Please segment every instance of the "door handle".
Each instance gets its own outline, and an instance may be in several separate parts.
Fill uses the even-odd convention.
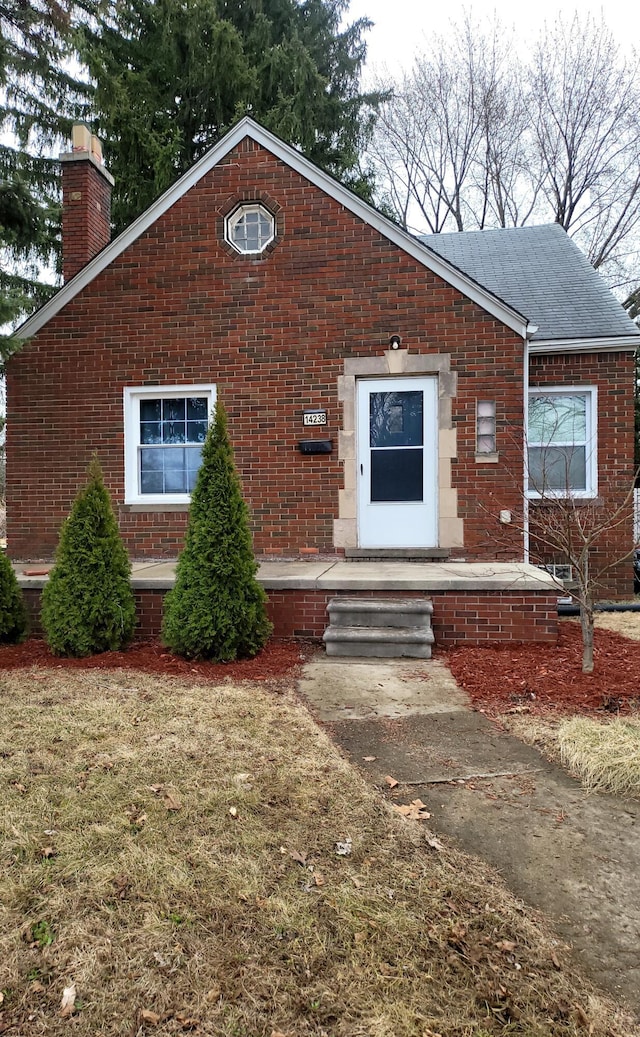
[[[363,465],[361,462],[360,467],[360,471],[361,477],[363,474]]]

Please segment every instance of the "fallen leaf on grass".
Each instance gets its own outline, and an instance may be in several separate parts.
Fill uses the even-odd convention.
[[[146,813],[137,811],[139,810],[133,806],[126,810],[125,814],[129,820],[129,824],[134,828],[140,829],[145,823],[147,819]]]
[[[431,814],[427,811],[424,803],[419,799],[415,799],[409,804],[398,805],[393,804],[395,810],[409,819],[414,820],[425,820],[430,818]]]
[[[237,807],[233,806],[229,809],[229,814],[232,818],[236,819],[238,816],[238,812]]]
[[[306,854],[299,853],[297,850],[292,850],[288,852],[291,858],[302,866],[307,866],[307,858]]]
[[[335,845],[335,851],[338,856],[347,856],[351,854],[352,850],[352,839],[347,839],[343,842],[337,842]]]
[[[163,785],[153,785],[148,787],[155,795],[162,796],[162,800],[165,806],[168,811],[177,811],[181,809],[181,804],[176,795]]]
[[[185,1012],[179,1012],[174,1015],[175,1020],[179,1023],[183,1030],[190,1030],[194,1029],[199,1025],[199,1021],[195,1018],[190,1016]]]
[[[324,878],[321,873],[316,871],[313,875],[314,882],[317,887],[322,887],[324,884]]]
[[[516,947],[516,942],[507,940],[500,940],[495,945],[497,949],[502,950],[508,953],[513,952]]]
[[[427,845],[431,848],[438,851],[444,851],[445,847],[436,837],[432,836],[426,839]]]
[[[384,779],[388,786],[392,789],[398,786],[399,782],[394,778],[390,775],[386,775]]]
[[[585,1012],[579,1004],[575,1004],[574,1008],[577,1018],[579,1024],[585,1028],[589,1028],[590,1032],[591,1032],[590,1020]]]
[[[75,1006],[76,996],[76,988],[75,984],[73,984],[64,988],[59,1013],[60,1017],[67,1018],[73,1014]]]
[[[22,784],[18,782],[13,782],[13,786],[18,792],[22,792],[23,793],[27,791],[27,787]]]
[[[142,1009],[140,1013],[140,1018],[141,1022],[156,1026],[160,1022],[161,1016],[158,1014],[146,1009]]]
[[[49,845],[50,846],[43,847],[40,852],[41,856],[46,859],[49,859],[57,855],[54,847]]]

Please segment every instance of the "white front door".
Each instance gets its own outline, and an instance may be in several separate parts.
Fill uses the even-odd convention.
[[[435,377],[370,379],[358,381],[357,462],[359,547],[376,548],[425,548],[437,546],[437,458],[438,454],[437,423],[437,381]]]

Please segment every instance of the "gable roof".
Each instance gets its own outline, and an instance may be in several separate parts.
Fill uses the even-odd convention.
[[[239,122],[191,168],[125,230],[90,261],[45,304],[14,332],[14,339],[24,339],[34,335],[87,285],[247,136],[278,158],[365,222],[396,244],[420,263],[522,337],[526,338],[528,322],[524,314],[434,250],[426,248],[418,239],[405,232],[330,176],[318,168],[296,150],[247,117]]]
[[[630,318],[583,253],[560,225],[555,223],[548,225],[421,236],[420,241],[498,295],[517,310],[525,314],[538,329],[531,337],[531,348],[535,351],[543,342],[555,347],[581,344],[589,340],[593,349],[593,339],[609,342],[609,348],[620,347],[622,339],[631,340],[632,348],[640,345],[640,329]]]

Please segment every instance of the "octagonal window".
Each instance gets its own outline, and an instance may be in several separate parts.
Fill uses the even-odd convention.
[[[260,254],[275,238],[275,220],[273,215],[260,204],[242,204],[226,219],[225,232],[226,240],[239,252],[243,254]]]

